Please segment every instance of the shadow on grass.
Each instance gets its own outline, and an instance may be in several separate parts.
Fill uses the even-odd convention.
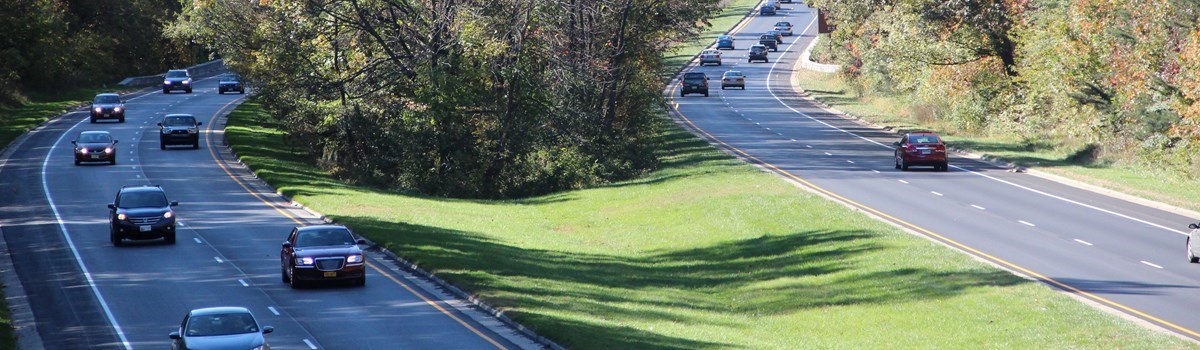
[[[1095,155],[1097,151],[1096,146],[1086,146],[1062,156],[1054,156],[1055,146],[1046,142],[1014,141],[1010,142],[996,141],[966,140],[956,140],[948,143],[950,146],[967,150],[974,153],[996,156],[1006,161],[1027,166],[1047,167],[1080,166],[1090,168],[1103,168],[1108,166],[1097,161]]]
[[[784,314],[836,305],[885,304],[953,297],[975,287],[1016,285],[1029,282],[999,270],[948,272],[909,268],[882,271],[862,261],[886,248],[878,245],[870,232],[855,230],[809,231],[723,242],[698,248],[629,255],[552,251],[519,247],[475,233],[380,220],[370,217],[335,217],[336,220],[459,286],[478,294],[502,308],[511,309],[514,319],[569,347],[671,349],[726,348],[739,345],[707,343],[607,324],[616,323],[674,322],[739,328],[747,326],[739,321],[753,315]],[[685,316],[698,311],[709,314],[697,317]]]

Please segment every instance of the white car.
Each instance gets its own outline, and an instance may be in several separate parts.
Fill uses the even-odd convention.
[[[781,21],[774,24],[773,30],[779,31],[783,36],[793,36],[793,27],[791,23],[786,21]]]
[[[1186,243],[1187,249],[1187,258],[1190,263],[1200,263],[1200,254],[1197,254],[1200,250],[1198,250],[1196,246],[1192,244],[1192,239],[1200,239],[1200,225],[1193,223],[1188,225],[1188,228],[1191,230],[1188,235]]]
[[[721,52],[717,50],[711,49],[706,49],[701,52],[699,56],[700,58],[700,65],[706,65],[712,63],[714,63],[719,66],[722,64],[721,59]]]

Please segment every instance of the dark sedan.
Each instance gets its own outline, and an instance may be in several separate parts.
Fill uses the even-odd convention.
[[[83,162],[105,162],[115,165],[118,155],[116,149],[117,140],[113,139],[110,133],[106,131],[84,131],[79,134],[76,139],[72,141],[74,148],[74,161],[75,165],[79,165]]]
[[[95,96],[90,107],[90,122],[95,123],[100,119],[115,119],[122,123],[125,121],[125,103],[118,94],[112,93],[103,93]]]
[[[280,257],[282,282],[288,283],[294,288],[298,288],[305,282],[328,281],[349,281],[359,286],[365,285],[366,279],[364,254],[357,244],[364,244],[365,240],[357,239],[347,227],[335,225],[314,225],[294,228],[282,246]]]
[[[274,328],[270,326],[260,326],[254,316],[248,309],[241,307],[213,307],[192,310],[186,314],[178,330],[170,333],[173,350],[198,349],[270,349],[263,335],[273,333]]]
[[[164,95],[174,90],[183,90],[187,93],[192,93],[192,85],[193,81],[187,70],[183,69],[177,70],[169,70],[165,75],[162,88]]]
[[[236,74],[225,74],[220,78],[218,85],[218,93],[223,94],[226,92],[238,92],[241,94],[245,94],[245,87],[240,76]]]

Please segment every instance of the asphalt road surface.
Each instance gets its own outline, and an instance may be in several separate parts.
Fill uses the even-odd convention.
[[[754,16],[733,32],[738,50],[724,50],[722,66],[689,67],[687,71],[700,71],[709,74],[711,97],[696,95],[681,98],[677,89],[668,90],[680,119],[706,138],[745,159],[876,216],[1071,293],[1193,339],[1200,339],[1200,297],[1200,265],[1187,263],[1185,256],[1187,225],[1198,220],[1076,188],[1025,173],[1015,173],[983,162],[952,156],[950,172],[934,172],[930,166],[904,172],[895,169],[891,144],[900,136],[869,128],[832,114],[800,96],[790,85],[797,58],[817,32],[813,10],[798,2],[784,5],[778,16]],[[779,52],[769,53],[770,63],[746,63],[746,49],[779,20],[791,21],[796,35],[785,38]],[[721,73],[734,68],[748,75],[746,90],[720,90]]]
[[[0,168],[0,226],[33,311],[39,333],[47,349],[169,349],[168,333],[175,330],[189,309],[214,306],[245,306],[265,325],[275,326],[275,332],[266,336],[273,349],[503,349],[534,348],[536,344],[464,301],[455,299],[429,282],[406,273],[378,253],[368,254],[368,279],[365,287],[333,286],[293,290],[280,280],[279,247],[293,226],[320,222],[311,213],[292,207],[235,164],[216,144],[222,126],[218,119],[244,99],[242,95],[216,94],[216,79],[198,79],[193,93],[148,91],[128,96],[127,122],[87,123],[87,112],[76,112],[52,121],[34,131],[16,147]],[[108,240],[108,209],[121,185],[160,184],[171,200],[181,202],[176,209],[179,220],[177,244],[172,245],[159,241],[127,241],[126,247],[114,247]],[[85,130],[108,130],[119,140],[117,165],[73,165],[71,139]],[[157,122],[167,113],[191,113],[204,123],[200,150],[183,145],[159,150]]]

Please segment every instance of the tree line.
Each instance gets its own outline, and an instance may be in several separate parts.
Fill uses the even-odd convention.
[[[115,83],[124,77],[158,73],[170,68],[189,66],[205,56],[196,46],[164,36],[163,28],[175,18],[181,8],[178,1],[125,0],[0,0],[0,105],[18,102],[31,92],[52,92],[76,87]]]
[[[718,7],[718,0],[677,1],[637,0],[269,0],[255,1],[187,0],[179,22],[167,30],[171,36],[197,41],[224,57],[228,66],[246,76],[264,104],[285,128],[292,143],[304,145],[321,167],[346,180],[385,188],[454,197],[507,198],[533,195],[634,177],[655,168],[661,97],[661,53],[679,40],[695,36]]]
[[[844,76],[865,95],[900,96],[911,104],[915,117],[957,132],[980,135],[995,134],[1021,135],[1029,148],[1046,147],[1075,152],[1067,159],[1092,164],[1124,163],[1136,166],[1170,169],[1189,178],[1200,169],[1200,93],[1200,2],[1188,0],[812,0],[812,5],[825,11],[840,25],[832,36]]]

